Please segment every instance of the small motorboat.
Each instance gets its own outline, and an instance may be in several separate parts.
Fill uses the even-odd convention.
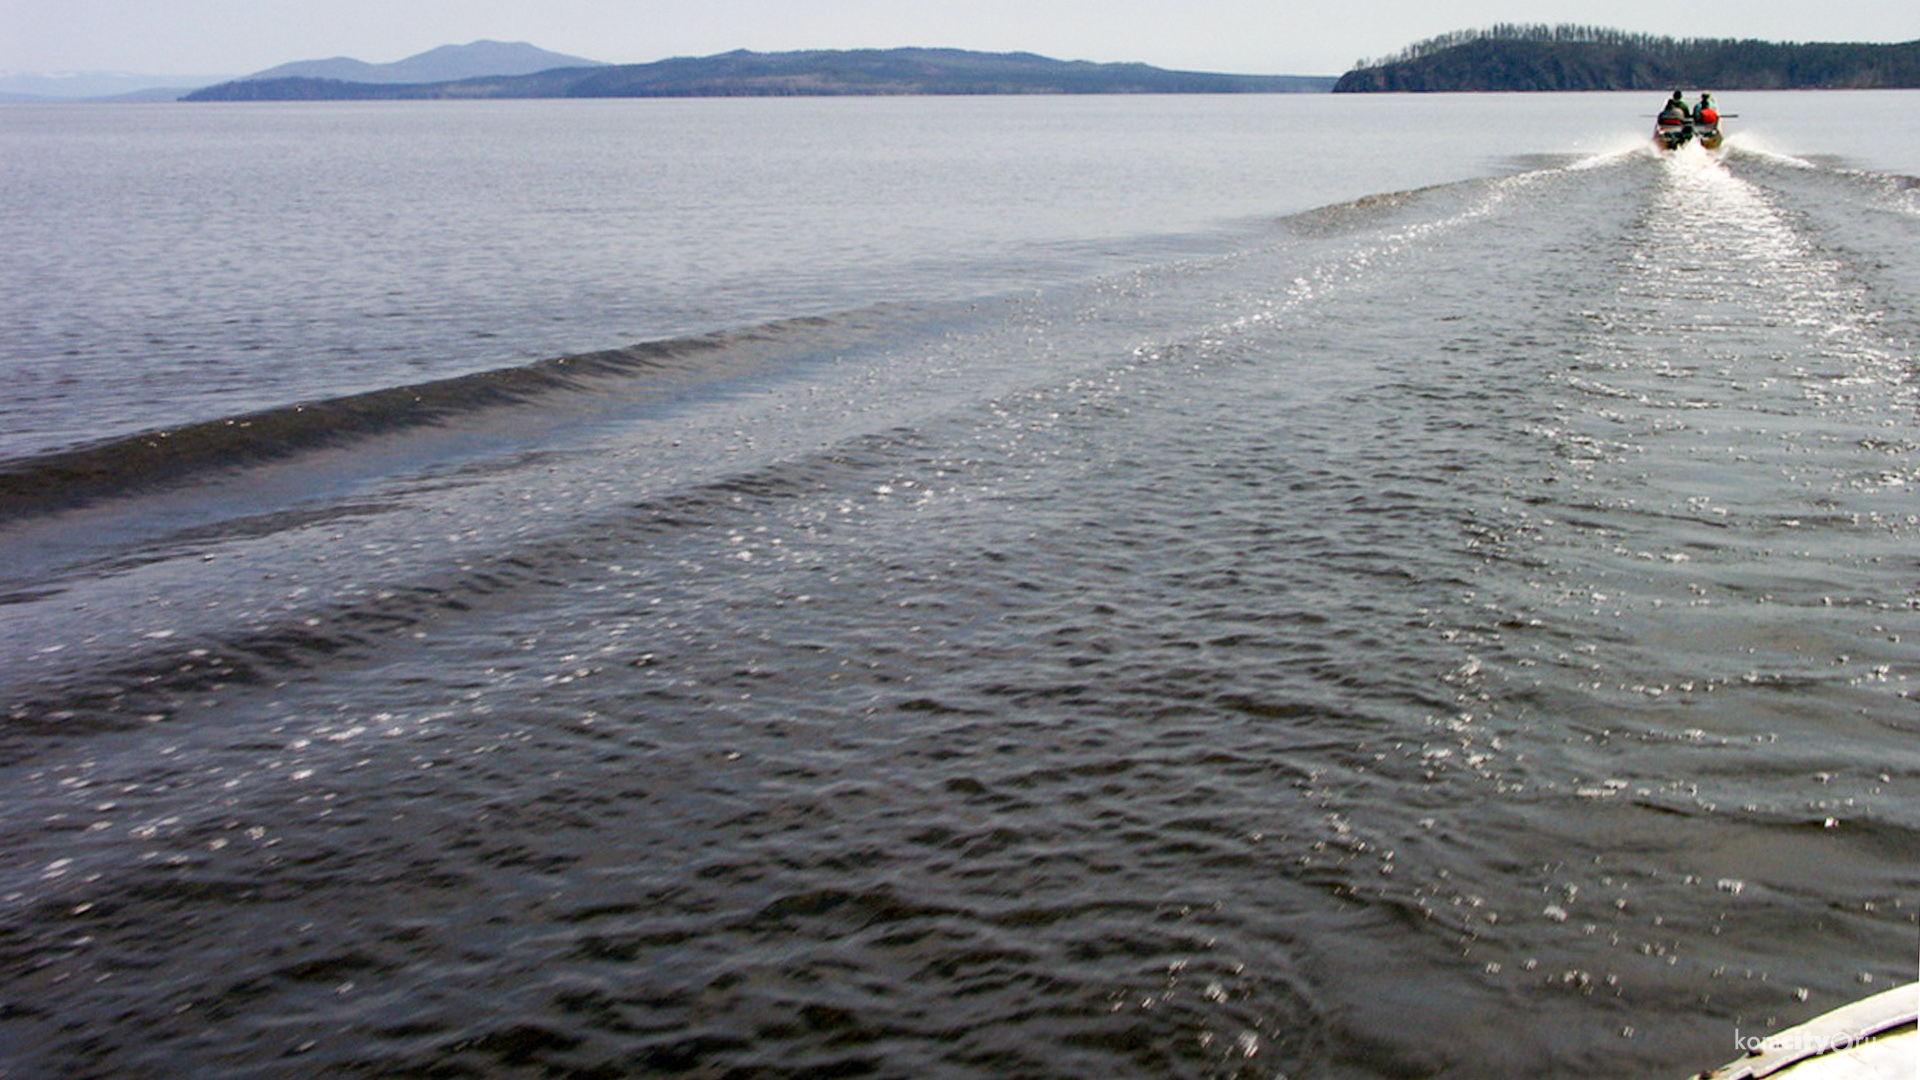
[[[1691,111],[1683,107],[1676,92],[1676,98],[1657,116],[1654,135],[1655,143],[1662,149],[1672,151],[1697,139],[1705,150],[1718,150],[1723,141],[1721,126],[1722,115],[1704,95],[1700,107]]]
[[[1769,1076],[1785,1080],[1906,1080],[1917,1075],[1920,1064],[1920,1034],[1916,1034],[1916,1018],[1920,1013],[1920,982],[1880,993],[1834,1010],[1797,1027],[1771,1035],[1735,1035],[1744,1056],[1720,1068],[1697,1074],[1696,1080],[1755,1080]]]

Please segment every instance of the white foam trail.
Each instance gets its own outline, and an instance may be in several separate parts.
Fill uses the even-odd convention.
[[[1666,178],[1654,200],[1657,226],[1637,257],[1643,276],[1645,312],[1660,327],[1714,328],[1721,310],[1729,311],[1731,327],[1747,322],[1754,310],[1763,310],[1771,325],[1800,327],[1816,347],[1807,357],[1822,356],[1846,369],[1851,380],[1898,379],[1905,366],[1876,330],[1875,306],[1861,285],[1849,278],[1839,260],[1810,240],[1762,187],[1733,174],[1719,156],[1685,146],[1664,159]]]
[[[1616,148],[1596,152],[1563,167],[1564,171],[1577,172],[1612,166],[1629,159],[1655,152],[1650,140],[1636,139]]]
[[[1795,168],[1816,169],[1821,166],[1809,160],[1768,146],[1763,136],[1749,132],[1742,132],[1728,137],[1727,142],[1728,147],[1742,154],[1760,157]]]

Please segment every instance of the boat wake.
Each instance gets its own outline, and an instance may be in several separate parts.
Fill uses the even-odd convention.
[[[0,700],[0,961],[29,980],[0,1019],[30,1070],[50,1075],[239,1070],[268,1075],[1103,1075],[1133,1077],[1664,1074],[1719,1059],[1731,1017],[1784,1015],[1908,969],[1917,818],[1912,611],[1920,448],[1912,434],[1916,224],[1895,186],[1732,147],[1718,155],[1609,149],[1498,177],[1378,194],[1260,223],[1233,247],[1032,292],[864,310],[384,391],[15,462]]]

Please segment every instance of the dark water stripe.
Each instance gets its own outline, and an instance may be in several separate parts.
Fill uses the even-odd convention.
[[[722,378],[824,345],[845,344],[873,312],[789,320],[760,326],[549,359],[526,365],[300,403],[174,428],[156,430],[0,463],[0,523],[184,483],[358,441],[447,426],[485,413],[550,404],[557,399],[628,393],[657,381]]]
[[[635,543],[669,539],[731,519],[746,507],[783,501],[815,490],[825,473],[868,468],[906,435],[895,433],[865,437],[802,460],[717,476],[706,483],[611,510],[595,531],[498,551],[455,567],[424,567],[407,582],[358,599],[286,611],[272,619],[217,632],[164,637],[148,642],[146,647],[38,681],[10,686],[0,704],[0,767],[15,764],[64,741],[107,732],[133,730],[168,719],[191,695],[233,688],[266,685],[337,662],[369,657],[380,643],[451,612],[469,612],[499,595],[549,585],[583,562],[614,555]]]

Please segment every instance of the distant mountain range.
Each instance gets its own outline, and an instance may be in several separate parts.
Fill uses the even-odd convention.
[[[527,43],[480,40],[464,45],[447,45],[391,63],[375,64],[345,57],[285,64],[246,76],[158,76],[95,72],[54,75],[0,75],[0,102],[101,100],[124,101],[175,101],[196,89],[229,81],[273,80],[292,77],[376,84],[429,83],[480,77],[521,75],[558,68],[604,67],[601,62],[543,50]]]
[[[604,66],[600,62],[547,51],[524,42],[508,43],[481,39],[470,44],[444,46],[391,63],[373,64],[345,57],[287,63],[245,77],[243,82],[293,78],[323,79],[372,84],[406,84],[446,82],[478,77],[526,75],[558,68],[584,68]]]
[[[208,101],[741,96],[810,96],[999,94],[1236,93],[1319,92],[1332,89],[1332,77],[1234,75],[1164,70],[1143,64],[1062,61],[1025,53],[981,53],[959,49],[905,49],[760,53],[741,50],[710,57],[672,59],[648,64],[562,67],[528,74],[505,74],[427,82],[380,82],[313,75],[273,76],[282,69],[196,91],[182,100]]]
[[[1450,34],[1420,42],[1387,59],[1363,64],[1339,78],[1335,92],[1407,92],[1669,90],[1677,87],[1731,90],[1920,88],[1920,41],[1901,44],[1779,44],[1756,41],[1665,38],[1583,26],[1507,26]]]

